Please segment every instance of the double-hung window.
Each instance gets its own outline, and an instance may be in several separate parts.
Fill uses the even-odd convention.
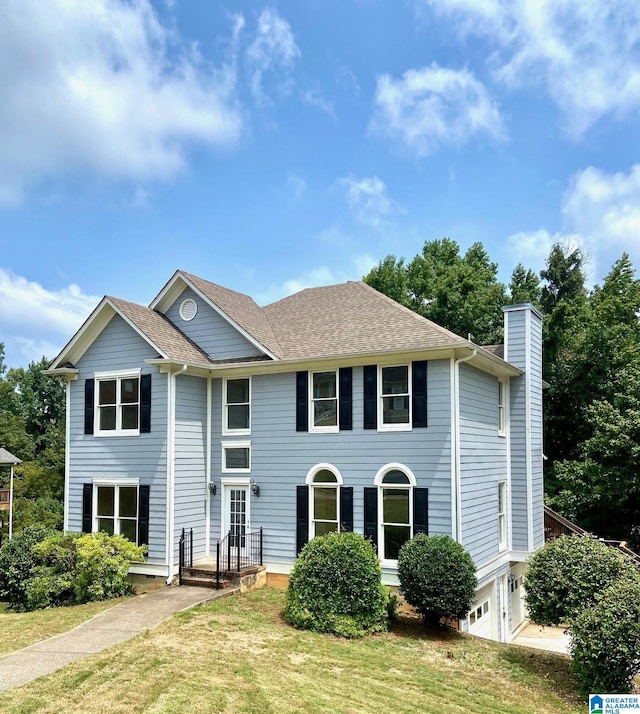
[[[502,436],[506,436],[506,383],[500,379],[498,382],[498,435]]]
[[[140,433],[140,376],[139,372],[115,373],[100,375],[96,375],[95,425],[96,423],[95,433],[99,435],[136,435]]]
[[[94,531],[103,531],[110,535],[119,534],[125,536],[133,543],[137,543],[138,529],[138,485],[132,484],[95,484],[95,493],[94,502],[95,506]]]
[[[316,372],[311,373],[309,405],[310,409],[310,431],[338,432],[338,385],[337,372],[333,370]]]
[[[506,482],[498,482],[498,530],[499,550],[504,550],[507,546],[507,516],[506,493]]]
[[[249,377],[237,379],[226,379],[224,382],[224,400],[223,433],[228,434],[250,434],[251,428],[251,381]]]
[[[378,415],[379,421],[378,426],[379,430],[406,430],[411,429],[412,418],[411,411],[411,365],[401,365],[399,366],[380,366],[379,371],[378,382],[379,404]]]

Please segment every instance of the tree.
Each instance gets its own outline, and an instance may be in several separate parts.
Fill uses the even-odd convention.
[[[533,270],[525,269],[522,264],[518,264],[513,271],[509,287],[510,301],[513,305],[522,302],[530,302],[536,307],[540,308],[540,303],[542,292],[540,280]]]
[[[437,625],[441,618],[461,619],[467,616],[473,600],[477,584],[476,571],[471,557],[462,545],[445,535],[426,536],[418,533],[413,539],[404,543],[400,550],[398,558],[398,576],[400,583],[400,590],[407,602],[418,610],[426,624]]]
[[[364,277],[364,281],[369,285],[402,305],[409,306],[409,297],[407,283],[407,271],[404,263],[404,259],[398,259],[392,255],[388,255]]]

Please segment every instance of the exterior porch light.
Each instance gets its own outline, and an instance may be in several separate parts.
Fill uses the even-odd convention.
[[[260,495],[260,488],[258,484],[252,478],[251,483],[251,491],[254,496],[259,497]]]
[[[208,484],[208,488],[209,492],[212,496],[216,496],[216,486],[215,482],[210,481]]]

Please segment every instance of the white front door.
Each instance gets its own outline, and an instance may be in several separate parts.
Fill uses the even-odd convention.
[[[224,488],[225,502],[223,528],[223,536],[228,534],[232,564],[239,559],[241,564],[246,555],[249,544],[247,534],[250,528],[250,514],[249,485],[239,484],[226,484]]]
[[[523,575],[521,574],[516,577],[515,578],[512,573],[512,578],[510,582],[511,612],[511,626],[512,632],[515,632],[522,622],[524,617],[523,588]]]

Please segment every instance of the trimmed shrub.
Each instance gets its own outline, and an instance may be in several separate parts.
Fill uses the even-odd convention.
[[[297,628],[336,634],[348,638],[361,637],[368,633],[386,630],[388,626],[387,610],[389,599],[387,589],[381,584],[381,567],[372,545],[359,534],[347,532],[336,532],[315,538],[305,545],[290,575],[285,600],[285,619]]]
[[[606,693],[621,693],[631,691],[633,679],[640,670],[640,582],[633,580],[623,579],[609,587],[597,597],[596,602],[575,617],[570,626],[572,662],[572,668],[579,691],[584,697],[593,692]]]
[[[33,552],[33,547],[56,532],[52,529],[39,526],[29,526],[18,533],[10,540],[5,541],[0,549],[0,600],[9,603],[11,608],[16,611],[25,611],[27,607],[27,586],[39,561]]]
[[[547,543],[531,557],[525,578],[526,600],[531,619],[538,625],[556,625],[569,623],[583,610],[591,605],[599,594],[609,586],[622,579],[640,582],[640,572],[621,552],[598,541],[592,536],[563,536]]]
[[[400,582],[400,590],[407,602],[418,610],[426,624],[437,624],[442,617],[460,619],[466,617],[473,601],[477,582],[475,566],[469,554],[462,545],[445,535],[428,536],[419,534],[401,547],[398,558],[398,575]]]

